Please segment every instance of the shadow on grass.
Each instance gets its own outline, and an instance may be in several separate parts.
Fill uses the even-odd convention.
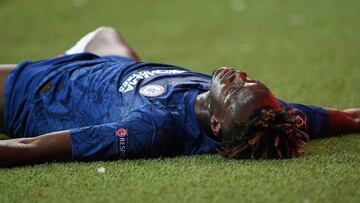
[[[3,140],[10,139],[10,137],[4,134],[0,134],[0,140]]]

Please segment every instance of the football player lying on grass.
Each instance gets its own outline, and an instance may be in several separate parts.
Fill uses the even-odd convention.
[[[42,163],[52,161],[87,161],[179,156],[183,155],[204,154],[217,152],[226,157],[238,159],[275,159],[296,157],[305,153],[304,146],[308,140],[360,131],[360,109],[338,110],[285,102],[273,96],[270,90],[262,83],[249,77],[245,72],[226,67],[216,69],[211,77],[176,66],[158,63],[142,62],[136,53],[127,45],[122,37],[112,28],[102,27],[86,35],[72,48],[66,52],[64,56],[32,62],[26,61],[16,65],[2,65],[0,72],[0,85],[1,133],[6,133],[14,139],[0,141],[0,166],[11,166]]]

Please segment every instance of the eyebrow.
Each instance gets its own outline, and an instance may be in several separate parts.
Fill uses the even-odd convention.
[[[226,92],[227,96],[225,97],[229,97],[229,100],[236,96],[236,94],[240,91],[238,90],[242,89],[243,86],[237,87],[233,86],[235,87],[228,88],[230,89]],[[234,89],[236,90],[233,90]]]

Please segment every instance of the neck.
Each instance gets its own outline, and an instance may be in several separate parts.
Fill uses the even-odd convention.
[[[202,131],[206,133],[207,135],[212,136],[213,136],[210,125],[210,121],[209,102],[208,100],[209,92],[208,90],[207,92],[205,92],[196,96],[195,105],[195,112],[200,125]]]

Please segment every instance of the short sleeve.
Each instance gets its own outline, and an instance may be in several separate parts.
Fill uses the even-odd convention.
[[[327,135],[328,131],[328,114],[326,110],[320,107],[316,106],[299,104],[297,103],[288,103],[288,104],[280,100],[279,101],[282,107],[283,106],[287,106],[287,107],[295,110],[297,126],[300,129],[308,133],[311,139],[315,139],[323,137]]]
[[[72,143],[72,156],[73,160],[81,161],[102,160],[109,160],[153,157],[166,156],[170,156],[179,153],[179,149],[177,146],[178,141],[173,133],[173,122],[168,112],[160,110],[152,109],[149,111],[136,111],[132,113],[122,121],[93,126],[91,126],[70,130]]]

